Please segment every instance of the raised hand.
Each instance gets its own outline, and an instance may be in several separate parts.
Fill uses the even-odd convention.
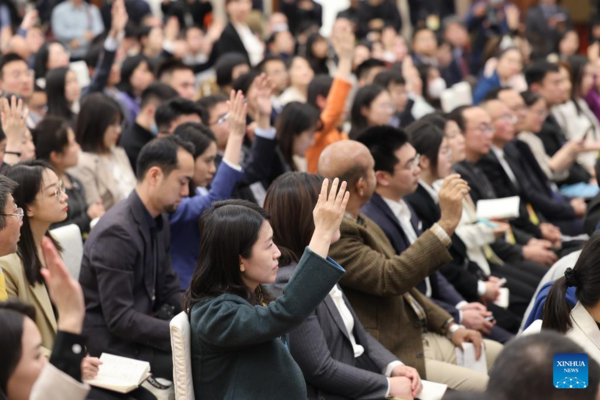
[[[164,29],[165,39],[167,41],[174,42],[179,34],[180,28],[179,21],[176,16],[171,16],[167,21],[167,22]]]
[[[241,91],[236,92],[232,90],[230,95],[230,99],[228,103],[230,110],[227,115],[227,119],[229,122],[229,129],[230,135],[224,152],[223,159],[234,165],[240,165],[240,160],[241,150],[244,138],[246,134],[247,114],[247,110],[248,106]]]
[[[68,271],[51,240],[46,236],[42,242],[42,249],[45,261],[45,268],[42,268],[40,272],[45,280],[52,302],[56,307],[59,315],[58,326],[59,330],[76,334],[80,334],[82,329],[83,321],[85,314],[85,304],[81,286],[75,279],[70,276]]]
[[[23,18],[20,28],[26,31],[33,27],[34,26],[38,16],[38,11],[34,9],[26,12],[25,16]]]
[[[351,60],[354,54],[355,44],[355,37],[352,31],[344,28],[343,33],[342,31],[337,40],[338,45],[337,48],[337,54],[340,59],[349,59]]]
[[[26,124],[26,120],[28,113],[28,109],[24,104],[22,99],[17,100],[15,96],[11,96],[10,104],[7,98],[2,98],[2,110],[1,114],[2,128],[7,138],[8,144],[15,143],[21,144],[25,139],[25,133],[27,128]]]
[[[111,26],[110,35],[115,37],[125,30],[125,27],[128,21],[128,16],[123,0],[115,0],[112,7],[111,11],[112,17]]]
[[[265,127],[260,123],[262,118],[263,122],[267,117],[269,120],[272,112],[272,95],[274,90],[274,86],[270,79],[263,73],[254,80],[255,95],[256,111],[257,113],[256,120],[261,128]]]
[[[439,193],[439,202],[441,210],[441,218],[438,224],[451,236],[459,223],[462,215],[462,203],[466,195],[469,193],[470,189],[466,181],[460,178],[459,174],[453,174],[445,178]]]
[[[330,244],[334,241],[335,237],[338,233],[341,222],[344,216],[346,207],[349,199],[349,192],[346,191],[347,182],[342,182],[338,192],[339,179],[335,178],[328,193],[329,182],[328,178],[324,180],[317,204],[314,209],[313,214],[315,229],[309,247],[314,252],[325,258],[329,250]]]

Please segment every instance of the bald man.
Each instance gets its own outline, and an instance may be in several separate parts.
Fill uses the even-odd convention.
[[[331,248],[330,255],[346,269],[346,273],[340,282],[356,313],[366,329],[370,333],[403,362],[415,368],[424,379],[447,384],[453,389],[483,392],[488,380],[487,375],[457,366],[455,347],[466,341],[473,342],[478,350],[482,341],[480,333],[463,327],[455,323],[451,316],[416,289],[417,285],[451,259],[447,248],[450,244],[450,238],[461,217],[463,200],[469,189],[466,183],[455,174],[445,181],[440,193],[441,220],[422,235],[402,255],[397,254],[383,231],[360,211],[373,195],[376,184],[373,158],[367,147],[357,141],[341,141],[330,145],[324,150],[319,159],[318,172],[328,178],[338,177],[347,182],[350,199],[346,209],[346,215],[340,227],[341,237]],[[499,343],[486,341],[487,362],[491,365],[502,347]]]

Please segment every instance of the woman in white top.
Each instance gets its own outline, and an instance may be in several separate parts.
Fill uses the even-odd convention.
[[[127,198],[136,185],[136,179],[125,151],[117,144],[122,131],[123,116],[118,103],[105,95],[98,93],[89,96],[83,101],[76,125],[76,139],[83,151],[79,158],[77,166],[67,171],[81,181],[85,189],[87,204],[95,204],[101,201],[107,211],[123,199]]]
[[[297,101],[303,103],[307,102],[308,87],[315,75],[314,72],[309,63],[304,57],[297,56],[292,59],[288,69],[290,80],[290,85],[281,95],[278,100],[282,107],[293,101]]]
[[[597,261],[600,256],[600,234],[596,234],[588,241],[573,269],[567,268],[565,275],[556,281],[548,294],[544,307],[542,329],[552,329],[562,333],[583,347],[586,354],[600,362],[600,270],[597,265]],[[578,301],[575,307],[571,309],[566,299],[566,292],[568,287],[576,287],[575,295]]]

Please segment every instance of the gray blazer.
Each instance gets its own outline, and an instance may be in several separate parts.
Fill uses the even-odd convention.
[[[284,295],[267,306],[253,306],[240,296],[226,293],[215,298],[207,298],[194,305],[191,312],[191,327],[192,335],[191,346],[194,392],[203,400],[251,399],[264,400],[304,400],[308,397],[302,372],[290,354],[287,344],[281,337],[300,325],[322,301],[345,272],[336,264],[322,258],[307,248]]]
[[[308,318],[297,328],[290,332],[289,337],[290,352],[300,367],[307,383],[308,398],[321,400],[362,399],[384,399],[388,389],[388,381],[382,372],[389,363],[399,360],[364,329],[345,295],[344,300],[354,319],[355,323],[353,335],[357,343],[364,347],[365,351],[358,359],[354,357],[354,353],[346,327],[333,299],[328,295]],[[275,296],[282,295],[298,264],[294,264],[279,268],[276,283],[268,287]]]

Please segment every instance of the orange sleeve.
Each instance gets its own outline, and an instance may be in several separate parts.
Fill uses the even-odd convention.
[[[330,144],[342,140],[347,140],[348,136],[338,131],[337,127],[344,112],[347,99],[352,88],[352,83],[341,79],[335,78],[327,99],[327,105],[321,114],[321,119],[323,126],[321,130],[315,134],[314,143],[307,151],[306,156],[308,173],[316,173],[319,158],[322,151]]]

